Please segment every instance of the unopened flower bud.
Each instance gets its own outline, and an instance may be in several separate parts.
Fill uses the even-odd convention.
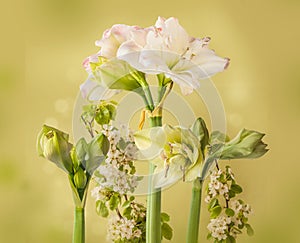
[[[37,146],[38,154],[43,157],[51,161],[66,172],[71,174],[73,170],[72,161],[70,156],[70,152],[72,148],[72,144],[68,142],[69,135],[61,131],[51,127],[44,125],[38,136],[37,142]]]
[[[258,132],[245,129],[244,129],[239,132],[239,133],[235,138],[225,144],[222,152],[220,158],[223,159],[228,159],[251,158],[256,158],[260,157],[265,154],[268,150],[267,148],[266,150],[267,145],[262,140],[265,134],[263,134]]]
[[[80,189],[84,189],[86,185],[87,181],[87,177],[85,173],[81,167],[80,166],[78,170],[75,174],[73,180],[74,178],[74,183],[77,188]]]

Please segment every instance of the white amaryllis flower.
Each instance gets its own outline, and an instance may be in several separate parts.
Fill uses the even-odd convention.
[[[183,178],[183,180],[189,182],[193,181],[200,176],[203,163],[203,157],[200,144],[196,136],[188,129],[182,128],[178,126],[174,127],[169,125],[165,125],[161,127],[155,127],[138,131],[134,134],[136,146],[138,147],[142,159],[146,160],[156,165],[154,182],[156,187],[161,187],[168,186]]]
[[[176,18],[170,18],[166,19],[159,17],[154,27],[147,29],[146,45],[137,45],[137,43],[133,41],[129,41],[122,43],[122,47],[117,52],[118,58],[126,61],[133,67],[142,72],[150,74],[155,74],[164,73],[167,79],[169,78],[180,85],[183,94],[189,94],[195,89],[199,87],[199,80],[204,79],[224,70],[229,65],[229,58],[222,58],[216,55],[213,51],[208,48],[208,43],[211,38],[205,38],[199,39],[189,36],[182,26],[181,26]]]

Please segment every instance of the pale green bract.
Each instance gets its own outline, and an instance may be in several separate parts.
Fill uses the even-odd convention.
[[[136,144],[139,149],[144,160],[147,160],[156,165],[155,174],[155,187],[163,187],[174,183],[182,178],[185,181],[189,182],[195,180],[200,174],[203,163],[203,156],[199,140],[190,129],[183,128],[179,126],[164,125],[163,127],[155,127],[139,131],[134,134]]]

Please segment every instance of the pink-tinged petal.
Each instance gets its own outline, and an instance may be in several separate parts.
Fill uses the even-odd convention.
[[[82,64],[86,71],[89,73],[91,72],[90,63],[95,63],[99,61],[98,58],[100,56],[97,52],[97,54],[92,55],[88,57],[84,60]]]
[[[127,41],[121,44],[117,52],[117,57],[126,55],[127,54],[134,52],[138,52],[141,51],[142,47],[138,45],[135,41],[131,40]]]
[[[165,44],[164,39],[158,32],[157,30],[153,28],[148,33],[146,38],[146,42],[145,49],[154,50],[167,50],[167,48]]]
[[[141,47],[137,45],[137,43],[132,40],[125,42],[120,46],[120,47],[117,53],[117,58],[121,60],[125,61],[131,65],[134,68],[138,70],[143,70],[144,66],[140,63],[140,55]]]

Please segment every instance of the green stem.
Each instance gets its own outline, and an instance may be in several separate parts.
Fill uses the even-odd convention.
[[[148,188],[147,205],[146,228],[146,242],[149,243],[160,243],[161,241],[161,190],[160,188],[154,189],[153,183],[153,179],[152,174],[154,173],[155,167],[156,166],[151,163],[149,165],[149,173]],[[150,125],[151,127],[160,126],[162,125],[162,117],[151,117],[150,120]]]
[[[74,221],[73,238],[73,243],[84,243],[85,241],[85,221],[84,208],[75,207]]]
[[[148,85],[147,85],[143,87],[143,89],[145,96],[144,102],[146,103],[147,107],[150,111],[153,111],[154,109],[154,104],[153,99],[151,93],[151,92]]]
[[[188,224],[187,240],[186,243],[198,243],[199,225],[200,219],[201,201],[201,197],[202,187],[203,181],[198,178],[194,181],[193,185],[192,194],[192,199],[190,207],[190,212]]]

